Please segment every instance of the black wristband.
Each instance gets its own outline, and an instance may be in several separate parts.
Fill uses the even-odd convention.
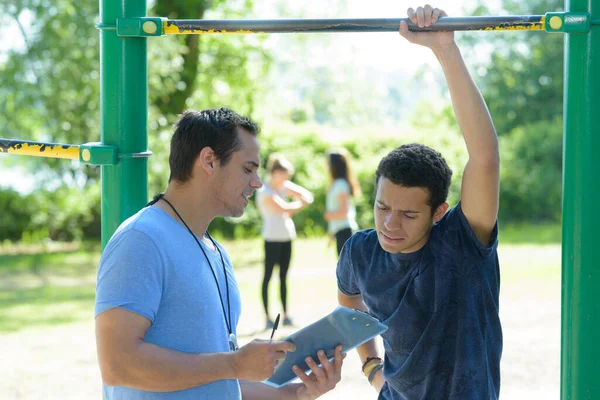
[[[382,359],[379,357],[367,357],[366,361],[363,364],[361,370],[364,372],[366,365],[371,361],[376,360],[380,360],[378,361],[382,362]]]

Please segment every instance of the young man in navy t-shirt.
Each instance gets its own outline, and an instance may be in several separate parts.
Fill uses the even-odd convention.
[[[499,182],[499,160],[497,136],[484,100],[466,68],[452,32],[410,33],[403,21],[399,33],[410,42],[431,48],[438,59],[446,76],[456,116],[468,150],[469,159],[464,170],[460,202],[450,209],[446,201],[452,173],[441,154],[424,145],[410,144],[398,147],[381,160],[376,174],[375,229],[359,231],[347,242],[340,256],[337,271],[340,305],[369,311],[390,328],[382,335],[385,353],[382,361],[372,340],[358,348],[365,375],[379,393],[379,399],[434,400],[486,400],[499,398],[502,333],[498,312],[500,276],[497,252],[497,221]],[[409,19],[420,26],[430,26],[445,14],[442,10],[427,6],[408,10]]]

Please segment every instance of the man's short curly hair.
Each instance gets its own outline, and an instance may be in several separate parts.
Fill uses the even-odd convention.
[[[420,144],[413,143],[401,146],[392,151],[381,160],[376,172],[376,187],[381,177],[388,179],[394,184],[409,187],[420,187],[428,190],[430,195],[429,202],[432,212],[445,202],[447,198],[452,176],[452,172],[442,155],[438,152],[427,146]]]

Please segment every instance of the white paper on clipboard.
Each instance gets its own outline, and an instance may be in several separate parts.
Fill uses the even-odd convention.
[[[386,331],[387,327],[372,316],[364,312],[342,306],[338,306],[332,313],[305,327],[283,340],[293,342],[296,346],[296,351],[287,353],[286,357],[276,368],[272,376],[263,382],[269,385],[279,387],[288,383],[298,377],[292,370],[292,366],[296,365],[306,372],[311,371],[305,361],[306,357],[311,356],[318,364],[317,350],[324,350],[329,360],[333,359],[335,346],[342,344],[342,354],[347,352],[375,337]]]

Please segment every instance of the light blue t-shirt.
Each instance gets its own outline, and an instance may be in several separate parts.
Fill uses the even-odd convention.
[[[145,336],[144,341],[166,348],[188,353],[212,353],[229,351],[229,337],[216,283],[205,256],[188,230],[160,208],[149,207],[143,209],[123,223],[107,244],[100,261],[97,283],[95,312],[96,316],[110,309],[117,307],[142,315],[152,322]],[[209,384],[185,390],[165,393],[150,392],[122,387],[103,385],[104,400],[187,400],[216,399],[237,400],[242,399],[238,380],[221,380]],[[224,249],[219,245],[225,264],[228,281],[232,328],[235,334],[241,310],[241,301],[231,262]],[[226,314],[227,306],[226,284],[220,254],[200,241],[218,278]]]
[[[328,232],[334,234],[344,229],[349,228],[353,230],[357,230],[358,226],[356,222],[356,209],[351,195],[349,183],[345,179],[339,178],[333,182],[326,196],[326,212],[335,212],[339,210],[341,205],[340,204],[338,198],[341,193],[346,193],[349,195],[348,202],[348,210],[345,218],[329,221],[328,226]]]

